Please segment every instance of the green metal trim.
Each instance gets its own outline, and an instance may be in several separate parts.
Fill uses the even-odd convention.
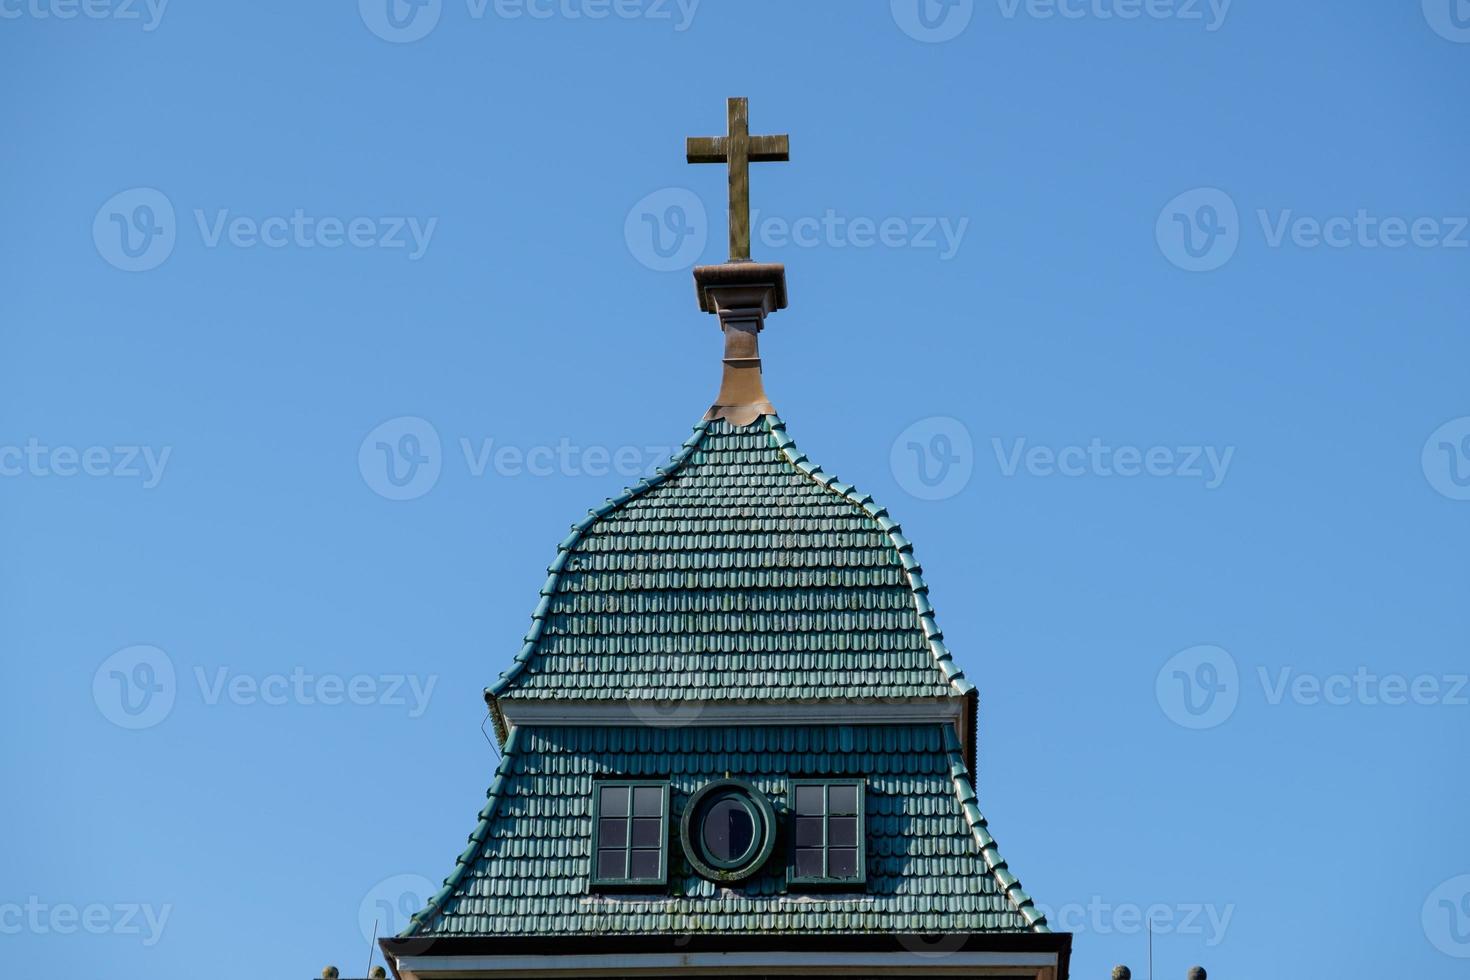
[[[487,793],[487,802],[479,813],[479,822],[468,838],[469,845],[456,859],[456,867],[443,882],[443,886],[429,901],[425,908],[412,916],[409,924],[398,938],[409,938],[423,931],[436,917],[444,912],[445,905],[458,889],[470,867],[477,859],[489,837],[503,783],[512,769],[517,732],[512,729],[504,746],[504,752]]]
[[[769,801],[759,789],[750,783],[739,779],[723,779],[706,784],[692,794],[685,806],[681,820],[681,839],[687,860],[700,875],[714,882],[738,882],[753,876],[764,866],[773,851],[777,830],[775,812]],[[708,798],[729,791],[754,807],[752,814],[760,832],[759,843],[750,849],[756,854],[752,859],[750,850],[738,861],[727,864],[706,859],[694,826],[694,819]]]
[[[627,779],[594,780],[592,788],[592,824],[590,836],[591,844],[588,874],[589,887],[593,890],[653,888],[667,887],[669,874],[670,784],[669,780]],[[602,789],[610,787],[626,787],[629,791],[627,822],[627,843],[622,849],[625,854],[625,869],[630,870],[631,856],[634,849],[632,842],[632,822],[635,816],[634,791],[638,788],[660,788],[662,799],[660,819],[659,872],[658,878],[605,877],[599,876],[598,865]]]
[[[645,479],[616,497],[608,498],[603,505],[588,512],[588,516],[572,527],[571,533],[559,544],[557,557],[548,568],[548,578],[540,591],[541,600],[532,616],[532,626],[524,638],[522,647],[515,657],[511,668],[485,691],[487,701],[503,695],[534,656],[553,598],[557,593],[561,576],[572,551],[589,528],[612,511],[661,484],[686,463],[702,441],[710,423],[704,419],[693,427],[693,435],[683,443],[680,451],[651,477]]]
[[[956,695],[963,696],[976,689],[956,663],[944,642],[928,598],[928,587],[922,577],[922,568],[913,555],[913,546],[901,533],[901,526],[893,521],[887,510],[876,503],[870,494],[859,493],[853,485],[842,483],[797,449],[796,443],[785,431],[785,423],[777,416],[763,416],[762,420],[781,453],[794,468],[825,489],[858,506],[878,523],[899,555],[914,599],[914,606],[936,665]]]
[[[820,779],[795,778],[787,780],[787,805],[791,822],[787,881],[789,885],[806,886],[866,886],[867,877],[866,783],[863,779],[842,778]],[[800,876],[796,874],[795,852],[796,848],[795,822],[797,815],[795,809],[796,791],[799,786],[823,786],[823,869],[829,867],[829,828],[831,816],[830,788],[837,785],[854,786],[857,790],[857,834],[859,857],[857,878],[840,878],[828,876]]]
[[[988,825],[978,806],[978,800],[958,738],[951,726],[943,726],[944,749],[950,754],[951,776],[956,795],[977,845],[993,879],[1035,933],[1051,933],[1044,914],[1039,911],[1030,897],[1021,887],[1018,879],[1008,870],[1007,863],[1000,854],[997,843],[988,831]]]

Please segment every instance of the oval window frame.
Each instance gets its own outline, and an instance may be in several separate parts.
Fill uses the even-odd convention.
[[[686,857],[696,872],[706,879],[718,882],[733,882],[745,880],[758,872],[773,853],[776,834],[774,810],[764,794],[750,783],[736,779],[724,779],[705,784],[692,795],[684,808],[680,823],[680,837]],[[717,860],[706,852],[703,839],[703,823],[710,807],[726,799],[734,799],[741,803],[751,815],[754,825],[752,846],[733,864]]]

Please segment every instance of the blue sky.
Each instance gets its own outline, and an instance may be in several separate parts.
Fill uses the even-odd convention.
[[[682,137],[720,132],[726,95],[749,95],[753,131],[791,133],[792,163],[754,167],[755,256],[788,264],[792,302],[763,335],[767,388],[804,452],[887,504],[916,545],[949,646],[981,688],[980,793],[994,832],[1027,890],[1076,936],[1074,977],[1145,962],[1144,914],[1154,918],[1157,976],[1202,963],[1216,976],[1463,976],[1470,949],[1467,597],[1470,489],[1464,85],[1470,78],[1470,7],[1445,0],[1383,4],[1085,0],[957,3],[526,0],[311,4],[0,0],[0,269],[0,500],[6,846],[0,849],[0,950],[15,975],[312,976],[328,961],[361,972],[371,929],[451,869],[494,769],[480,693],[516,652],[548,563],[569,525],[683,440],[716,392],[720,338],[695,304],[688,266],[724,258],[723,172],[683,163]]]

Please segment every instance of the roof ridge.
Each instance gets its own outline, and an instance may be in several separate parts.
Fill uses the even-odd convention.
[[[449,876],[444,879],[442,887],[429,901],[425,908],[411,916],[410,923],[397,938],[411,938],[429,925],[436,916],[444,912],[444,906],[459,888],[468,870],[481,854],[489,836],[503,782],[511,768],[518,730],[511,730],[493,780],[487,792],[487,802],[478,814],[479,822],[468,838],[468,846],[456,859],[456,866]]]
[[[942,738],[951,763],[951,777],[954,789],[972,836],[980,849],[981,855],[994,881],[1035,933],[1051,933],[1045,914],[1036,908],[1033,900],[1022,888],[1018,879],[1009,871],[1007,863],[999,852],[998,844],[988,831],[988,823],[979,808],[977,794],[969,774],[957,736],[951,726],[942,726]]]
[[[859,507],[874,520],[898,553],[930,652],[938,668],[952,688],[963,696],[975,691],[975,686],[967,679],[943,641],[943,634],[936,622],[933,606],[928,600],[928,587],[922,576],[922,567],[914,557],[912,544],[903,535],[901,525],[892,519],[886,508],[877,504],[871,494],[859,493],[856,487],[839,480],[797,449],[795,441],[787,434],[785,422],[777,415],[768,415],[761,418],[781,454],[794,468],[826,490]]]
[[[693,427],[693,433],[666,465],[658,468],[653,476],[645,478],[633,487],[627,487],[616,497],[608,497],[602,506],[588,510],[588,515],[572,527],[571,532],[558,546],[558,554],[548,569],[548,576],[539,593],[541,599],[532,615],[532,624],[510,668],[485,691],[486,699],[491,701],[494,726],[503,744],[507,737],[506,727],[500,712],[494,706],[494,699],[505,692],[513,681],[522,673],[534,654],[570,554],[590,527],[608,514],[659,485],[684,466],[707,434],[711,423],[707,420],[702,420]]]

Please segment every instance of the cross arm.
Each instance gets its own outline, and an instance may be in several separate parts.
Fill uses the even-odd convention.
[[[688,163],[722,163],[727,161],[727,137],[689,137],[686,142],[686,155]]]
[[[789,160],[789,135],[776,135],[754,136],[750,137],[749,159],[753,161],[766,162],[783,162]]]

